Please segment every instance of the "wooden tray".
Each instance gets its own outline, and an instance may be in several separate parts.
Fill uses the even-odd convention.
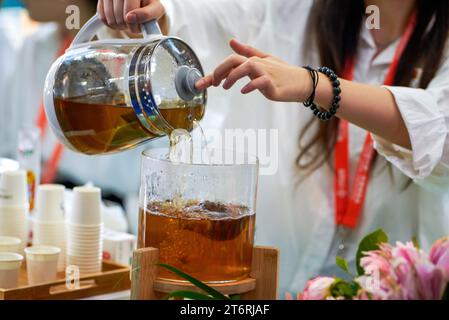
[[[80,284],[79,289],[68,289],[66,285],[65,274],[63,273],[58,274],[58,280],[50,283],[46,283],[33,286],[28,285],[27,274],[25,268],[21,268],[19,280],[19,287],[12,289],[0,289],[0,300],[57,300],[78,299],[127,290],[130,289],[130,271],[129,267],[105,261],[103,261],[102,273],[94,274],[80,277]]]

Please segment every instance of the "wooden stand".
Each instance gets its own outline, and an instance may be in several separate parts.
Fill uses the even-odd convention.
[[[236,282],[221,284],[212,284],[211,287],[226,295],[236,294],[240,294],[242,300],[273,300],[277,298],[279,260],[279,250],[271,247],[258,247],[254,247],[252,269],[250,277]],[[159,250],[155,248],[143,248],[135,251],[133,257],[131,291],[131,299],[136,300],[154,300],[159,299],[168,293],[181,290],[201,292],[200,290],[189,283],[180,283],[163,280],[157,278],[158,268],[156,265],[158,261]]]

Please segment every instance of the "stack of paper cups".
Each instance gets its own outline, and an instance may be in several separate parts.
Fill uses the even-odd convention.
[[[7,236],[20,238],[22,242],[22,250],[28,242],[28,212],[29,208],[27,187],[26,172],[22,170],[18,170],[16,171],[9,171],[3,172],[0,176],[0,236]]]
[[[61,185],[39,185],[37,192],[37,205],[34,223],[33,245],[42,245],[58,247],[61,251],[59,255],[58,266],[58,271],[61,272],[65,270],[66,231],[64,208],[64,199],[65,187]]]
[[[99,188],[91,187],[76,187],[73,191],[73,198],[72,209],[68,212],[67,227],[67,243],[66,262],[67,266],[78,266],[81,274],[88,274],[101,272],[103,243],[103,226],[101,212],[101,192]]]

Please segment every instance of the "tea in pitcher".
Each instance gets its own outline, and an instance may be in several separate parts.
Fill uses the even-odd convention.
[[[150,203],[145,209],[141,207],[140,214],[139,247],[154,247],[159,249],[159,261],[177,268],[202,281],[210,283],[236,281],[249,275],[251,267],[254,240],[255,214],[244,206],[217,203],[208,201],[184,201],[179,199],[174,201],[156,202]],[[159,277],[170,280],[183,280],[172,273],[160,267]]]
[[[157,136],[146,129],[141,125],[132,107],[126,105],[98,104],[79,102],[74,99],[54,99],[55,111],[61,130],[65,137],[70,143],[74,150],[87,154],[102,154],[116,152],[130,148]],[[160,108],[159,110],[162,116],[168,124],[174,128],[181,128],[191,131],[193,126],[193,121],[202,119],[204,112],[204,106],[198,105],[199,106],[176,108]]]

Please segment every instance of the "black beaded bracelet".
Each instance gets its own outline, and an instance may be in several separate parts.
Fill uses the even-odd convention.
[[[313,85],[313,89],[311,94],[309,98],[303,103],[305,107],[310,107],[310,108],[316,117],[323,121],[327,121],[334,117],[340,105],[341,97],[341,93],[340,82],[337,75],[329,68],[325,67],[321,67],[316,70],[308,66],[304,66],[305,69],[309,71],[312,81]],[[323,111],[318,108],[314,102],[316,91],[319,81],[319,73],[326,75],[332,83],[334,96],[333,100],[332,105],[328,111]]]

